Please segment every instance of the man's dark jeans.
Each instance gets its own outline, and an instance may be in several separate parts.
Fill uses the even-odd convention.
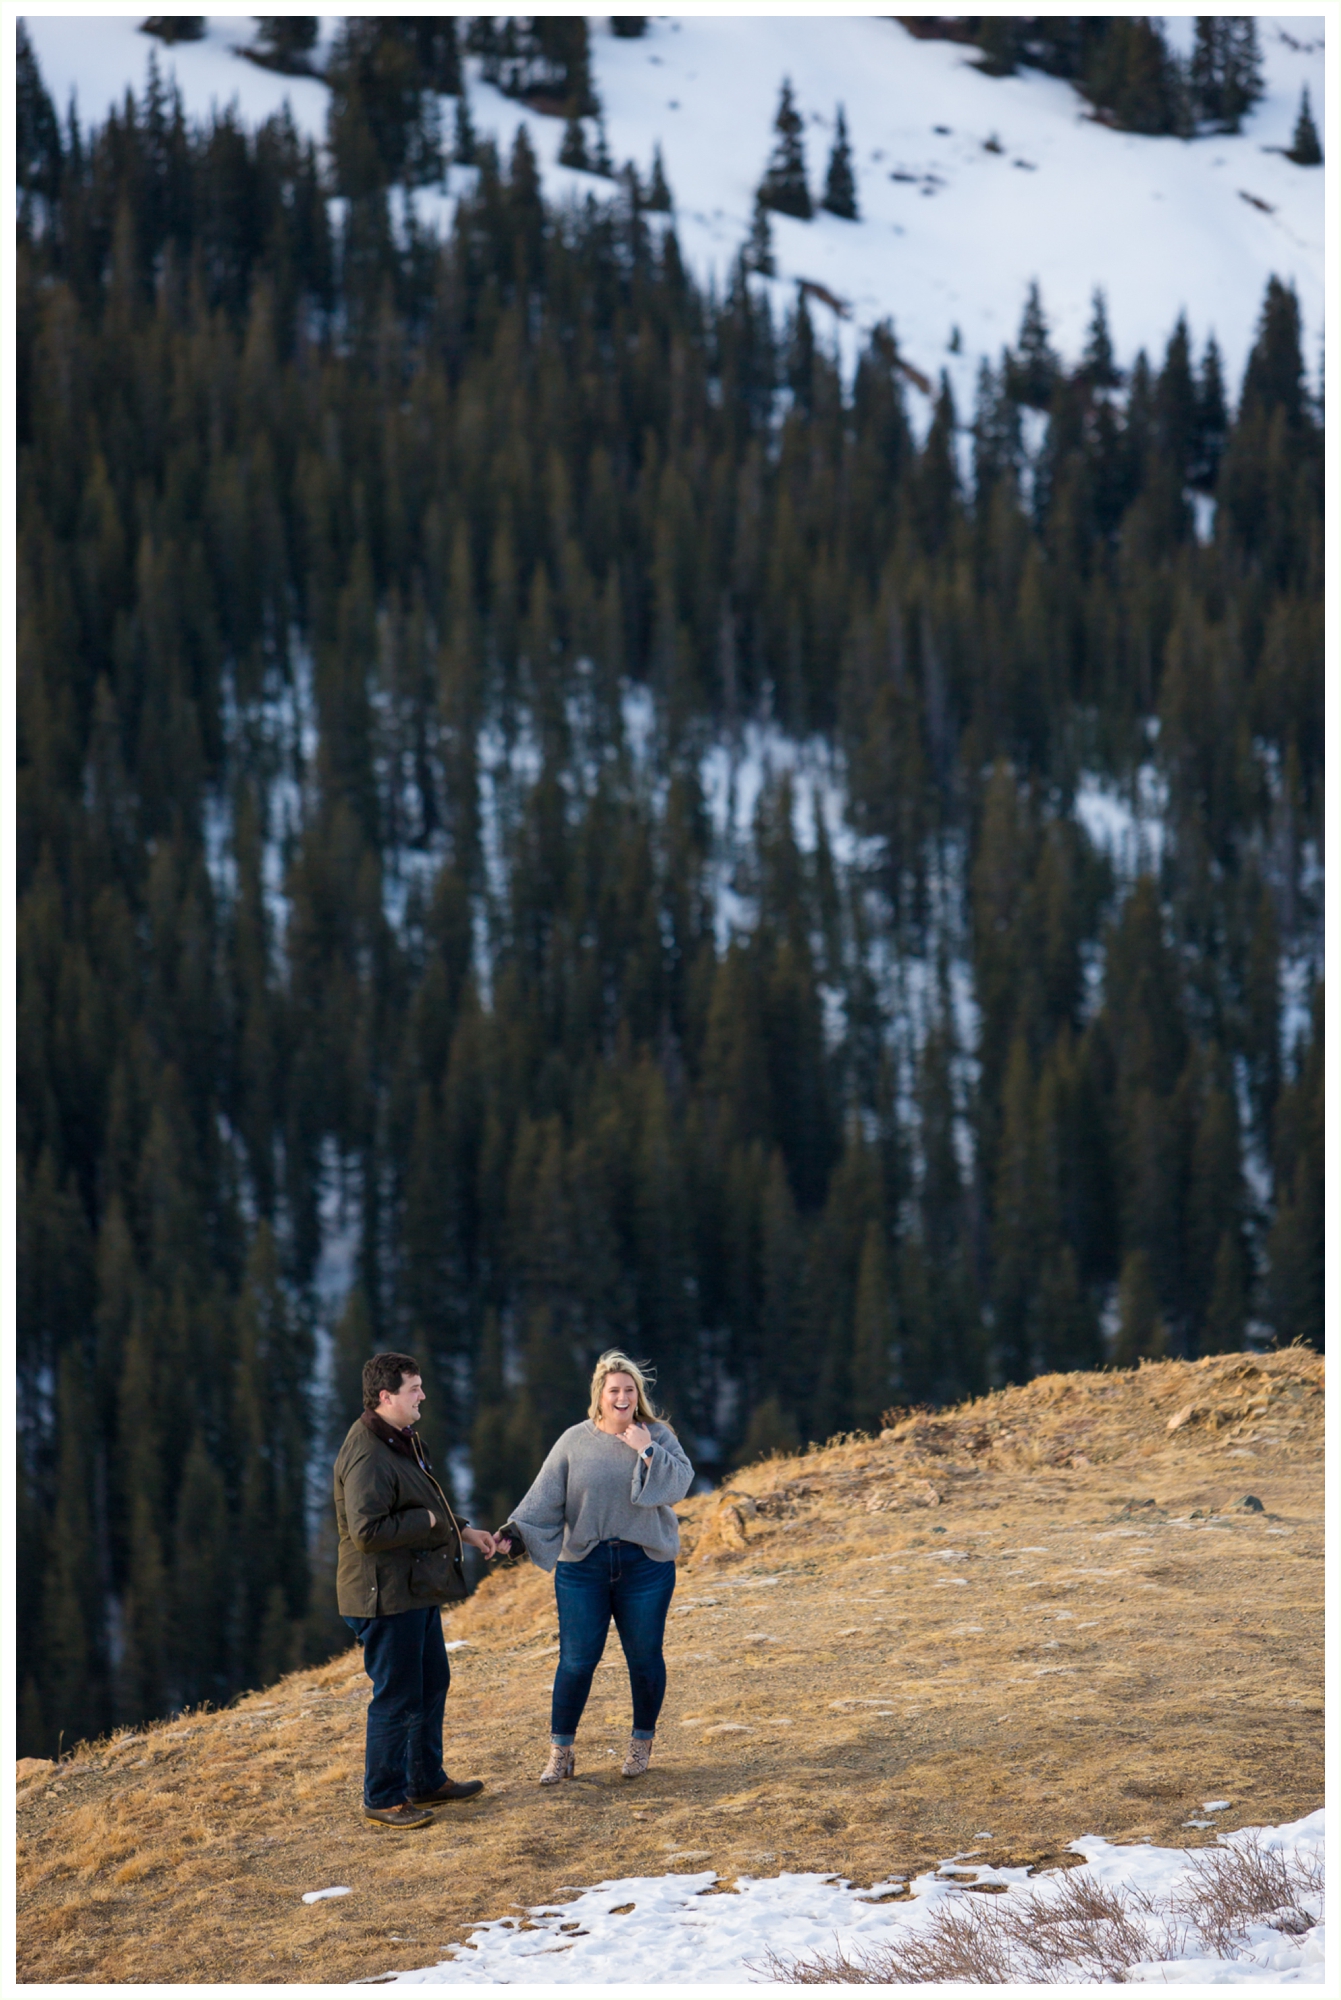
[[[675,1562],[654,1560],[636,1543],[616,1539],[600,1543],[582,1561],[559,1561],[554,1574],[560,1633],[560,1658],[552,1698],[552,1741],[565,1745],[573,1742],[604,1647],[612,1615],[627,1659],[633,1704],[633,1737],[652,1738],[665,1693],[666,1671],[662,1648],[665,1623],[675,1584]]]
[[[443,1713],[451,1675],[438,1606],[379,1617],[345,1619],[363,1646],[366,1670],[373,1682],[373,1695],[367,1712],[364,1805],[378,1810],[433,1793],[448,1781],[442,1763]]]

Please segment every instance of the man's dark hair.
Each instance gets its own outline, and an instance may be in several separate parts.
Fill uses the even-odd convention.
[[[375,1354],[363,1365],[362,1376],[363,1403],[366,1410],[377,1411],[380,1393],[384,1389],[393,1396],[400,1390],[404,1378],[421,1374],[420,1365],[415,1358],[407,1354],[393,1351]]]

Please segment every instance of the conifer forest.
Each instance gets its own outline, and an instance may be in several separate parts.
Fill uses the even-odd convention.
[[[59,118],[20,43],[17,906],[20,1751],[47,1753],[116,1724],[232,1696],[349,1643],[335,1613],[328,1468],[378,1346],[422,1359],[427,1449],[483,1526],[504,1519],[558,1430],[582,1415],[592,1359],[616,1341],[657,1364],[659,1395],[703,1472],[1044,1372],[1322,1338],[1323,437],[1320,392],[1292,290],[1273,280],[1241,383],[1175,324],[1162,351],[1116,367],[1101,297],[1083,360],[1058,359],[1038,292],[970,410],[933,384],[930,422],[887,323],[846,372],[804,297],[780,318],[742,258],[715,290],[684,268],[667,204],[625,170],[600,202],[547,207],[524,137],[504,160],[457,122],[478,174],[444,241],[404,222],[387,189],[446,136],[419,118],[415,61],[451,90],[456,52],[423,37],[398,68],[350,30],[323,155],[286,120],[194,126],[156,80],[97,130]],[[740,831],[714,820],[709,778],[763,740],[789,746]],[[1084,787],[1147,806],[1137,863],[1119,866],[1076,806]],[[571,118],[583,101],[582,50],[556,50],[542,83]]]

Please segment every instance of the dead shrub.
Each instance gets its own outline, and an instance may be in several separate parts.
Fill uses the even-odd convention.
[[[1242,1944],[1249,1924],[1279,1918],[1278,1927],[1298,1932],[1299,1901],[1322,1896],[1323,1872],[1321,1864],[1308,1864],[1265,1845],[1256,1830],[1249,1830],[1223,1845],[1196,1853],[1192,1863],[1192,1880],[1173,1900],[1173,1909],[1193,1921],[1215,1956],[1225,1956]],[[1304,1929],[1314,1920],[1305,1918]]]
[[[936,1909],[923,1929],[898,1933],[879,1945],[849,1954],[836,1940],[833,1952],[790,1961],[771,1951],[761,1968],[776,1982],[798,1984],[1018,1983],[1053,1984],[1077,1981],[1121,1983],[1129,1967],[1181,1957],[1191,1939],[1205,1955],[1226,1958],[1243,1945],[1250,1923],[1274,1920],[1277,1928],[1298,1936],[1316,1920],[1298,1906],[1322,1895],[1323,1869],[1265,1846],[1253,1832],[1227,1845],[1193,1855],[1188,1877],[1163,1906],[1141,1891],[1109,1889],[1082,1869],[1070,1871],[1046,1896],[1030,1892],[986,1904],[947,1903]]]

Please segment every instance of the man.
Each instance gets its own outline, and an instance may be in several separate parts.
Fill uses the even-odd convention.
[[[389,1351],[369,1358],[362,1375],[364,1409],[341,1445],[334,1469],[334,1496],[339,1533],[337,1609],[360,1639],[373,1692],[367,1715],[364,1797],[365,1817],[402,1830],[432,1824],[432,1808],[480,1793],[482,1781],[451,1782],[442,1764],[443,1713],[451,1673],[441,1627],[441,1605],[466,1595],[461,1544],[469,1543],[490,1559],[496,1551],[494,1535],[458,1523],[413,1431],[424,1397],[419,1365],[412,1356]]]

